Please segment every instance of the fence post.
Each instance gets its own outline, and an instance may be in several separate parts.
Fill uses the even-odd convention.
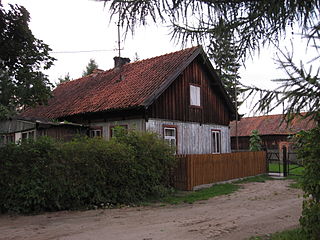
[[[266,172],[268,175],[269,171],[269,162],[267,149],[264,150],[265,156],[265,160]]]
[[[287,172],[287,149],[284,145],[282,149],[283,155],[283,173],[284,177],[287,177],[288,173]]]

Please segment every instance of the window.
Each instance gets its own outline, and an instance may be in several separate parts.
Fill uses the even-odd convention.
[[[176,147],[177,147],[177,130],[175,126],[164,126],[164,139],[169,142],[170,145]]]
[[[116,125],[114,126],[110,126],[110,137],[111,139],[114,135],[115,137],[115,130],[116,128],[120,128],[121,130],[121,128],[125,130],[127,133],[128,129],[128,125]]]
[[[212,130],[212,148],[211,152],[214,153],[221,153],[221,134],[220,130]]]
[[[35,131],[33,130],[31,131],[24,132],[21,134],[21,138],[22,140],[31,139],[35,139]]]
[[[200,101],[200,87],[198,86],[190,85],[190,105],[193,106],[201,106]]]
[[[102,137],[102,129],[93,129],[91,130],[90,131],[90,136],[91,138],[96,137]]]
[[[8,134],[6,135],[1,135],[0,138],[0,146],[4,144],[13,143],[15,138],[14,139],[14,134]]]

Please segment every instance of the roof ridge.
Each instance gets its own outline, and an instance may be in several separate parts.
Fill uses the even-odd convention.
[[[268,115],[255,116],[249,117],[242,117],[241,119],[255,118],[268,117],[280,116],[284,116],[286,114],[272,114]],[[295,115],[299,116],[300,114],[302,115],[306,114],[306,112],[303,112],[299,113],[295,113]]]
[[[130,65],[139,63],[143,63],[143,62],[158,58],[166,56],[173,54],[177,54],[176,53],[185,51],[190,50],[193,48],[196,49],[202,46],[200,45],[196,45],[198,46],[194,46],[187,48],[183,49],[168,53],[167,53],[160,55],[144,59],[133,62],[131,62],[124,65]],[[116,68],[114,67],[106,70],[103,70],[100,72],[91,73],[91,74],[74,79],[71,80],[66,82],[60,83],[63,84],[67,84],[71,82],[75,82],[76,81],[81,80],[90,76],[91,78],[93,74],[97,75],[101,74],[105,74],[110,71],[112,71]]]
[[[163,57],[174,54],[185,51],[190,50],[193,48],[195,49],[200,47],[200,45],[196,45],[198,46],[194,46],[187,48],[183,49],[168,53],[167,53],[160,55],[152,57],[147,58],[140,60],[132,62],[131,62],[125,65],[129,65],[132,64],[146,61],[158,58]]]

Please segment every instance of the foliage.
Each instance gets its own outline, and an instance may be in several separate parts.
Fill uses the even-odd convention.
[[[173,158],[175,151],[168,143],[164,141],[160,138],[154,133],[148,132],[144,132],[132,131],[126,132],[124,128],[119,127],[118,130],[115,130],[115,138],[113,138],[114,141],[122,143],[131,147],[135,150],[135,158],[139,160],[140,164],[139,168],[136,173],[139,178],[139,185],[137,188],[141,187],[143,189],[145,188],[150,190],[154,196],[157,195],[160,197],[166,191],[161,186],[165,187],[169,187],[170,183],[170,171],[174,166],[175,162]]]
[[[298,148],[298,157],[303,160],[303,164],[305,169],[302,177],[301,186],[305,194],[305,199],[303,205],[302,217],[300,218],[300,222],[302,229],[307,235],[311,239],[319,239],[320,233],[320,174],[319,176],[320,168],[320,128],[319,126],[309,131],[303,131],[297,134],[296,139],[297,144]]]
[[[97,69],[98,69],[98,65],[95,61],[94,59],[90,59],[88,65],[87,65],[85,70],[84,70],[82,75],[83,77],[93,73],[94,70]]]
[[[261,148],[262,141],[259,135],[258,130],[253,130],[249,140],[250,142],[250,151],[259,151],[263,148]]]
[[[72,80],[70,76],[69,72],[63,77],[59,77],[58,80],[59,81],[57,85],[62,84],[60,83],[68,82]]]
[[[299,229],[294,229],[292,230],[288,230],[281,232],[275,233],[270,235],[258,237],[252,237],[248,240],[309,240],[309,238]]]
[[[49,56],[50,47],[40,40],[35,38],[30,29],[28,24],[30,20],[30,16],[27,10],[21,6],[9,4],[7,9],[0,3],[0,91],[0,118],[7,118],[15,113],[18,108],[25,106],[33,106],[37,104],[45,104],[50,94],[50,89],[51,85],[46,75],[41,71],[51,67],[55,59]]]
[[[307,70],[302,62],[298,66],[293,60],[293,50],[290,54],[290,51],[284,52],[279,50],[280,54],[277,60],[279,67],[286,72],[287,78],[272,80],[278,84],[278,87],[273,90],[262,89],[254,86],[247,86],[243,85],[247,96],[247,98],[259,94],[259,100],[255,103],[254,107],[258,111],[267,113],[277,108],[282,106],[286,122],[289,123],[295,116],[300,115],[304,118],[312,119],[316,121],[320,120],[320,95],[318,94],[320,91],[320,79],[319,77],[320,67],[314,72],[312,66]],[[318,42],[320,39],[318,36],[314,41]],[[317,52],[317,47],[315,47],[315,52]]]
[[[10,144],[0,148],[0,212],[31,213],[35,212],[104,207],[120,204],[133,204],[165,193],[168,186],[168,171],[174,164],[174,158],[171,148],[153,134],[141,134],[131,133],[128,137],[124,135],[107,142],[101,138],[88,138],[80,137],[66,143],[57,142],[49,138],[39,138],[35,141],[22,141],[20,145]],[[132,140],[133,144],[126,144]]]
[[[208,57],[214,60],[216,70],[225,87],[225,88],[234,105],[237,98],[237,107],[242,103],[238,101],[238,97],[242,92],[242,88],[241,90],[239,80],[240,78],[239,73],[239,69],[241,65],[239,63],[239,52],[235,45],[233,41],[233,32],[229,31],[226,31],[222,33],[213,32],[210,36],[210,43],[208,47]],[[219,25],[221,29],[224,27],[224,23],[222,20]],[[234,88],[237,87],[237,89]]]
[[[110,10],[113,16],[118,19],[119,15],[123,25],[132,30],[139,24],[146,25],[149,21],[158,22],[164,22],[169,23],[172,30],[173,37],[185,43],[191,40],[192,41],[202,42],[208,39],[211,44],[211,34],[215,32],[223,34],[225,32],[233,32],[240,51],[239,55],[245,58],[248,53],[260,48],[260,46],[271,42],[278,42],[286,31],[291,30],[289,27],[296,23],[304,30],[315,24],[319,17],[318,12],[320,7],[317,0],[308,1],[266,0],[247,1],[243,0],[201,0],[197,1],[189,0],[175,0],[147,1],[141,0],[133,1],[111,0],[96,0],[98,1],[111,2],[110,6]],[[221,21],[225,22],[224,27],[220,26]]]

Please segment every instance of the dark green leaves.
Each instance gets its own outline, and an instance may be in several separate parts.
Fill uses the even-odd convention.
[[[0,117],[5,117],[2,112],[7,112],[14,113],[19,108],[26,106],[33,106],[37,104],[45,104],[50,94],[50,89],[51,85],[46,75],[42,73],[42,69],[47,69],[51,67],[55,59],[49,56],[50,47],[40,40],[35,38],[28,26],[30,16],[28,12],[24,7],[15,5],[10,5],[7,11],[1,4],[0,6],[0,90],[0,102],[1,108],[6,110],[0,112]]]

